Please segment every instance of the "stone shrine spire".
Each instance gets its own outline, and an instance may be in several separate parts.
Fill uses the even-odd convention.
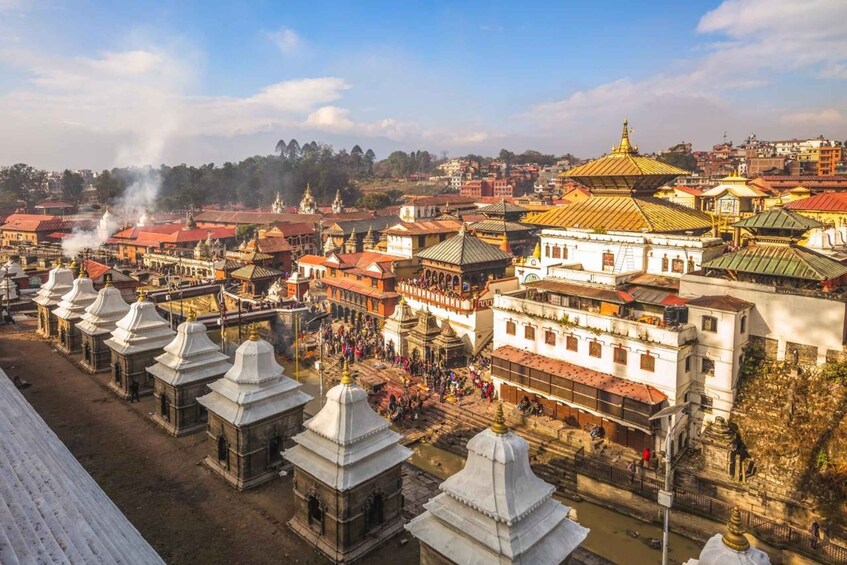
[[[723,534],[716,534],[707,541],[700,554],[698,559],[690,559],[683,565],[723,565],[727,564],[740,565],[770,565],[770,558],[765,552],[751,547],[744,533],[740,510],[733,506],[727,527],[727,531]]]
[[[464,469],[447,479],[440,487],[443,492],[424,505],[427,511],[411,521],[405,528],[421,541],[421,562],[447,562],[465,565],[481,563],[551,565],[562,563],[586,538],[589,529],[567,519],[569,508],[553,499],[555,487],[536,477],[529,466],[529,443],[506,428],[502,405],[499,403],[493,425],[468,441],[468,457]]]

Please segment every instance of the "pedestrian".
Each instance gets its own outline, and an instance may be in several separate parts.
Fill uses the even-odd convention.
[[[487,396],[490,404],[491,402],[492,404],[494,397],[494,387],[493,382],[488,382],[487,387]]]
[[[630,461],[627,466],[627,470],[629,475],[629,479],[630,483],[634,483],[635,481],[636,472],[635,469],[635,465],[633,461]]]
[[[134,378],[130,384],[130,403],[136,402],[136,401],[140,402],[139,393],[139,382]]]
[[[819,524],[816,520],[811,524],[810,531],[812,537],[811,542],[812,548],[816,549],[817,547],[821,529]]]
[[[439,383],[439,401],[440,403],[444,403],[446,388],[445,379],[444,381],[443,376]]]
[[[651,458],[651,451],[649,447],[645,447],[642,453],[642,459],[644,463],[644,465],[649,467],[650,462]]]

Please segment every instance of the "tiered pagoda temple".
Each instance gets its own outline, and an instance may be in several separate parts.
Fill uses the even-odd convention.
[[[563,206],[526,218],[524,222],[541,227],[570,228],[594,231],[600,233],[611,231],[684,234],[689,232],[695,235],[704,233],[713,228],[712,219],[707,213],[669,202],[655,196],[656,189],[689,172],[638,154],[638,148],[630,143],[628,124],[625,120],[619,145],[615,146],[610,154],[565,172],[562,176],[576,181],[589,189],[592,195],[584,200]]]
[[[94,288],[92,280],[87,275],[85,268],[81,266],[78,278],[74,280],[72,289],[64,295],[54,311],[54,315],[57,319],[57,331],[58,339],[57,348],[64,353],[69,354],[81,352],[82,332],[77,328],[77,324],[81,319],[86,309],[97,299],[98,295]]]
[[[293,439],[298,445],[285,451],[285,456],[294,466],[295,512],[288,525],[310,544],[319,549],[333,562],[344,563],[360,558],[403,529],[401,464],[411,455],[411,451],[399,444],[400,435],[389,429],[389,423],[373,411],[368,403],[366,391],[356,386],[345,363],[340,383],[328,391],[324,407],[305,424],[305,430]]]
[[[49,273],[47,282],[39,289],[34,301],[37,305],[38,315],[38,334],[46,338],[57,336],[57,319],[52,314],[62,297],[71,290],[74,279],[73,270],[65,268],[60,257],[59,263]]]
[[[524,439],[509,431],[504,422],[503,407],[499,404],[494,424],[471,439],[467,444],[468,458],[464,468],[440,485],[441,493],[424,505],[427,511],[413,519],[405,528],[420,540],[420,563],[425,564],[446,564],[473,565],[486,563],[540,565],[556,565],[568,562],[569,556],[586,538],[589,530],[567,518],[570,508],[553,499],[556,487],[538,478],[530,468],[528,455],[529,445]]]
[[[527,213],[527,209],[509,202],[503,198],[500,202],[482,208],[478,211],[486,216],[485,220],[473,223],[469,228],[476,237],[488,243],[502,248],[504,238],[507,248],[516,256],[523,256],[530,253],[534,244],[534,226],[519,223],[520,219]]]
[[[154,364],[155,357],[163,352],[163,348],[171,342],[175,333],[169,326],[168,322],[158,314],[154,304],[146,299],[146,295],[141,291],[138,300],[131,305],[127,314],[116,323],[116,327],[109,339],[104,340],[104,344],[111,349],[112,378],[108,386],[116,393],[124,398],[130,398],[133,383],[137,383],[139,388],[139,396],[153,394],[153,379],[145,369]]]
[[[120,290],[113,286],[110,279],[100,291],[92,304],[86,308],[81,317],[81,321],[77,323],[77,328],[81,334],[81,345],[83,353],[82,367],[93,373],[110,370],[111,366],[111,350],[104,342],[116,328],[116,323],[128,313],[130,307],[123,298]]]
[[[276,475],[283,464],[282,452],[292,437],[302,429],[304,407],[312,398],[300,390],[300,384],[284,375],[282,367],[276,362],[273,345],[260,339],[255,327],[251,332],[248,340],[241,344],[235,352],[234,364],[222,378],[208,385],[212,392],[196,399],[198,403],[208,411],[208,424],[207,431],[210,454],[203,462],[214,472],[220,475],[238,490],[248,489],[270,480]]]
[[[164,348],[164,353],[156,358],[156,364],[146,369],[154,377],[154,387],[153,394],[156,400],[153,419],[156,423],[172,435],[179,436],[199,431],[205,428],[207,423],[207,410],[195,400],[208,391],[207,385],[221,378],[232,366],[228,361],[228,357],[208,338],[206,326],[201,322],[197,321],[195,313],[192,309],[186,321],[178,326],[176,338]]]

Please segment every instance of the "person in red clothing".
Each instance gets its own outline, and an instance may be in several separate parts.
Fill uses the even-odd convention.
[[[649,447],[645,447],[642,453],[642,457],[644,466],[649,466],[650,461],[651,457],[651,450]]]

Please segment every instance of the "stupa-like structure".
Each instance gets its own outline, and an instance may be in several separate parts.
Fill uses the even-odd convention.
[[[318,210],[316,202],[311,192],[310,185],[307,183],[304,193],[299,205],[298,212],[301,214],[316,214]]]
[[[302,429],[304,407],[312,398],[300,390],[300,384],[284,375],[282,367],[276,362],[273,346],[260,338],[254,327],[249,337],[235,352],[234,364],[222,378],[208,385],[210,393],[197,399],[198,403],[208,411],[208,441],[211,454],[203,460],[211,470],[220,475],[239,490],[250,488],[266,482],[276,476],[283,463],[281,451],[294,435]]]
[[[165,346],[171,342],[175,333],[169,326],[168,322],[159,315],[154,304],[146,299],[146,295],[141,291],[137,302],[131,305],[127,314],[116,323],[116,327],[109,339],[104,340],[104,344],[111,349],[112,378],[108,386],[117,394],[129,399],[133,384],[137,382],[139,396],[150,395],[153,390],[153,378],[147,373],[146,368],[154,364],[155,357],[162,353]]]
[[[700,554],[699,559],[690,559],[683,565],[770,565],[771,561],[766,553],[758,549],[752,548],[744,534],[740,512],[736,506],[731,511],[730,519],[727,525],[727,532],[723,534],[716,534],[708,540]]]
[[[110,370],[111,356],[111,350],[104,342],[116,328],[116,323],[128,313],[130,307],[122,297],[120,290],[112,286],[111,276],[107,274],[106,284],[99,292],[93,303],[86,308],[77,327],[81,334],[81,344],[83,355],[81,366],[92,373]]]
[[[408,352],[407,337],[409,333],[417,324],[417,318],[403,296],[401,295],[400,299],[393,313],[385,322],[383,333],[386,344],[393,344],[394,352],[398,355],[404,357],[408,356]]]
[[[285,456],[294,466],[294,489],[296,510],[288,525],[299,535],[336,563],[345,563],[360,558],[403,528],[401,464],[411,455],[411,451],[399,444],[400,435],[390,429],[387,421],[374,412],[368,403],[366,391],[355,385],[345,362],[340,383],[328,391],[324,407],[305,424],[305,431],[293,439],[298,445],[285,451]]]
[[[203,395],[207,390],[207,385],[221,378],[232,366],[228,361],[228,357],[208,338],[206,326],[197,320],[193,309],[185,322],[178,326],[176,338],[164,348],[164,353],[156,358],[156,364],[146,369],[154,378],[154,395],[156,402],[153,417],[154,421],[172,435],[179,436],[205,429],[207,421],[207,410],[197,402],[197,397]]]
[[[436,564],[482,565],[489,564],[556,565],[567,562],[569,556],[586,538],[589,530],[568,519],[569,508],[552,498],[555,487],[538,478],[530,468],[528,454],[529,445],[524,439],[509,431],[505,424],[502,407],[500,403],[494,424],[468,441],[468,457],[464,469],[449,478],[439,486],[443,492],[424,505],[427,511],[413,519],[405,528],[420,540],[420,562]]]
[[[71,290],[63,296],[53,313],[57,320],[57,333],[58,337],[57,348],[64,353],[71,354],[81,352],[81,333],[77,327],[77,323],[81,320],[86,308],[92,304],[99,295],[94,288],[92,280],[88,277],[84,267],[80,266],[79,277],[75,279]]]
[[[49,338],[57,335],[57,319],[51,312],[57,307],[59,302],[64,295],[71,290],[74,280],[73,270],[64,267],[61,256],[56,266],[49,271],[47,282],[39,289],[34,300],[37,305],[38,315],[38,327],[37,331],[42,337]]]
[[[17,284],[12,277],[11,274],[7,275],[0,270],[0,275],[2,278],[0,281],[0,306],[5,307],[7,303],[18,300],[19,296]]]

